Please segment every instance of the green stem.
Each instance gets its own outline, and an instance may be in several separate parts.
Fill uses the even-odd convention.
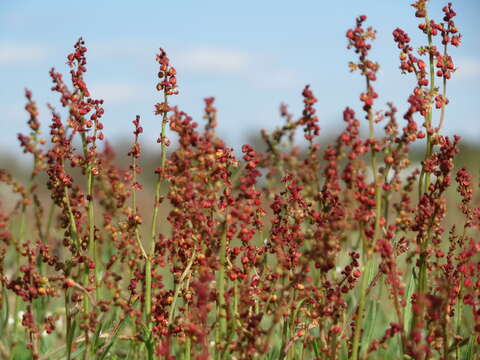
[[[160,203],[161,186],[164,177],[163,173],[165,168],[166,160],[166,129],[168,112],[166,110],[163,114],[160,140],[161,138],[161,156],[160,171],[158,174],[155,187],[155,192],[150,239],[151,243],[145,266],[145,300],[144,315],[149,331],[152,327],[151,321],[152,301],[151,283],[152,281],[151,273],[152,269],[152,258],[154,254],[157,234],[157,220]],[[164,91],[164,103],[167,104],[167,96]]]
[[[135,237],[138,245],[145,259],[149,258],[148,257],[148,256],[143,245],[138,227],[138,225],[135,225]],[[134,185],[136,184],[137,174],[137,163],[135,154],[133,154],[132,157],[132,181]],[[132,210],[134,215],[136,216],[137,214],[137,191],[135,186],[132,191]],[[138,135],[136,135],[135,138],[135,145],[139,144],[138,143]]]
[[[227,225],[226,220],[223,226],[224,228],[221,236],[220,243],[220,268],[218,274],[218,286],[217,309],[217,319],[219,323],[218,334],[218,339],[221,343],[225,338],[227,330],[227,320],[225,300],[225,276],[226,260],[227,238]],[[217,354],[221,354],[220,350]]]
[[[463,274],[460,279],[460,290],[459,295],[457,298],[457,309],[455,323],[455,335],[459,337],[461,337],[462,322],[463,310],[463,299],[462,301],[463,293]],[[456,355],[456,359],[459,360],[460,358],[460,344],[456,342],[455,349]]]
[[[93,188],[94,180],[92,168],[95,159],[89,159],[86,170],[87,174],[87,180],[88,220],[88,250],[89,258],[94,261],[95,264],[94,279],[95,290],[98,298],[98,277],[100,263],[99,262],[97,256],[95,236],[94,204],[93,197]],[[83,150],[85,159],[89,158],[88,152],[89,152],[88,146],[85,133],[82,131],[81,136],[83,146]],[[89,271],[87,268],[87,275]]]
[[[433,94],[435,87],[435,76],[434,59],[434,55],[432,51],[433,42],[432,37],[430,30],[428,32],[429,58],[430,84],[430,94]],[[433,148],[432,140],[431,135],[427,133],[427,144],[425,160],[426,159],[431,156]],[[433,110],[432,103],[428,111],[426,120],[427,130],[432,126],[432,116]],[[425,186],[423,191],[427,193],[430,183],[431,173],[425,173]],[[425,22],[428,30],[430,27],[430,22],[428,12],[425,17]]]
[[[363,319],[365,311],[367,295],[368,283],[368,279],[371,269],[373,265],[373,261],[371,257],[366,254],[363,254],[364,260],[363,264],[361,268],[362,278],[360,290],[360,296],[357,314],[355,324],[355,328],[352,349],[352,354],[350,359],[357,360],[359,357],[360,337],[361,337]]]
[[[145,270],[145,320],[148,324],[148,328],[151,329],[151,308],[152,310],[151,303],[151,275],[152,263],[150,257],[148,257],[146,261]]]
[[[26,191],[25,195],[22,200],[21,216],[20,221],[18,233],[17,247],[16,252],[16,262],[19,267],[20,265],[20,248],[25,241],[26,230],[27,224],[27,208],[28,198],[30,194],[30,191],[32,187],[33,179],[33,174],[29,181]],[[18,316],[20,309],[20,298],[16,295],[14,305],[14,314],[13,333],[15,337],[16,335],[17,326],[18,320]]]
[[[429,91],[432,95],[435,88],[435,76],[434,59],[434,55],[431,50],[433,43],[432,36],[430,32],[430,22],[428,12],[425,17],[425,24],[427,28],[428,32],[429,61],[430,81],[430,87]],[[428,159],[431,156],[433,148],[432,141],[432,137],[429,131],[432,125],[432,104],[430,104],[425,120],[425,124],[427,132],[426,152],[424,160]],[[419,199],[422,194],[428,190],[430,183],[431,173],[425,173],[424,168],[422,168],[419,181]],[[441,123],[443,123],[443,114],[442,116]],[[445,85],[444,87],[444,94],[445,92]]]
[[[64,300],[66,317],[66,342],[67,360],[71,360],[72,346],[73,338],[74,334],[73,333],[74,329],[72,328],[71,317],[69,307],[68,289],[66,289],[65,292]]]
[[[73,241],[77,251],[79,251],[79,245],[80,247],[77,228],[70,201],[68,193],[68,189],[65,185],[64,189],[65,197],[64,201],[67,206],[67,209],[69,217],[70,237],[71,237]]]
[[[237,320],[239,316],[238,311],[239,298],[238,287],[237,283],[235,280],[234,287],[234,295],[232,321],[232,333],[235,334],[236,332],[236,318]],[[266,310],[268,309],[268,305],[265,309]]]
[[[171,326],[175,314],[176,304],[179,295],[181,290],[182,290],[183,282],[190,272],[192,266],[196,258],[196,250],[194,250],[190,259],[186,267],[181,275],[177,286],[176,287],[173,298],[169,313],[168,320],[169,326]]]
[[[87,182],[86,187],[87,199],[88,203],[87,207],[88,227],[88,256],[91,262],[92,260],[95,266],[94,271],[94,285],[96,298],[99,298],[99,289],[98,276],[100,264],[97,257],[96,244],[94,233],[95,229],[94,214],[93,189],[94,178],[93,177],[92,167],[94,159],[89,159],[89,150],[85,132],[81,132],[81,138],[85,160],[88,161],[86,168]],[[84,355],[84,359],[89,359],[93,350],[90,346],[88,332],[88,327],[86,327],[85,332],[86,349]],[[90,267],[87,261],[85,264],[84,283],[84,287],[88,287]],[[84,309],[86,316],[90,311],[89,296],[84,296]]]
[[[380,222],[382,214],[382,189],[379,184],[377,162],[376,157],[376,153],[375,149],[371,149],[371,166],[373,179],[374,183],[375,193],[375,200],[376,204],[375,209],[375,226],[374,231],[373,244],[369,245],[367,250],[369,253],[372,246],[378,237],[380,230]],[[375,135],[373,114],[371,108],[370,108],[367,115],[369,123],[369,137],[371,141],[375,140]],[[366,78],[367,93],[370,87],[370,82],[367,76]]]
[[[52,201],[52,203],[50,206],[46,227],[43,237],[44,242],[47,243],[49,238],[52,225],[53,221],[53,217],[55,209],[55,205]]]
[[[376,151],[372,147],[371,154],[371,166],[375,192],[375,216],[374,235],[370,244],[366,243],[366,239],[364,239],[363,250],[362,254],[363,258],[362,273],[362,278],[360,292],[360,297],[353,340],[352,354],[351,359],[353,360],[357,360],[359,356],[360,339],[362,328],[366,302],[368,295],[368,275],[370,272],[373,265],[373,258],[372,249],[380,234],[380,224],[382,213],[382,189],[379,183],[378,174],[378,170],[376,158]],[[369,137],[372,142],[375,138],[374,123],[372,110],[369,107],[367,115],[369,123]],[[368,93],[370,87],[370,80],[366,76],[366,88]]]
[[[425,294],[427,285],[427,256],[426,254],[428,247],[431,232],[430,228],[426,236],[426,237],[421,240],[420,248],[421,248],[419,263],[419,280],[417,289],[417,293],[421,294]],[[430,32],[430,23],[428,14],[425,15],[425,22],[428,33],[429,59],[430,83],[430,94],[433,94],[435,87],[435,79],[434,56],[431,50],[433,45],[432,36]],[[432,105],[431,103],[425,119],[425,124],[427,131],[427,137],[426,150],[424,160],[427,160],[432,154],[433,149],[432,138],[429,132],[432,125]],[[428,191],[430,185],[431,177],[430,172],[426,173],[423,165],[421,172],[419,182],[419,202],[422,195]],[[418,321],[417,316],[415,316],[412,322],[412,331],[415,329]]]
[[[187,336],[185,345],[184,360],[190,360],[191,358],[191,340],[189,336]]]

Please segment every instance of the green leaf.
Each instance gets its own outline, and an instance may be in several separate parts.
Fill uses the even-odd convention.
[[[7,292],[5,288],[3,288],[3,300],[4,298],[2,309],[2,313],[4,316],[1,321],[0,329],[5,329],[8,324],[8,319],[10,315],[9,303],[8,301]]]
[[[122,319],[118,326],[118,327],[113,335],[110,340],[106,348],[100,356],[99,359],[102,360],[104,359],[109,352],[111,348],[114,344],[124,324],[127,317],[126,317]]]
[[[379,302],[375,300],[369,301],[366,316],[364,322],[364,335],[361,343],[361,347],[364,354],[366,352],[372,340],[377,323],[377,315],[379,308],[378,304]]]
[[[476,341],[475,336],[471,335],[468,344],[465,350],[463,351],[462,356],[462,360],[474,360],[475,350]]]
[[[100,338],[102,327],[103,329],[104,324],[100,321],[99,325],[94,335],[93,334],[92,342],[95,350],[102,346],[102,339]]]
[[[31,352],[27,347],[25,343],[21,342],[14,347],[12,352],[11,355],[11,359],[14,360],[30,360],[31,358]]]
[[[275,346],[269,353],[267,356],[267,359],[269,360],[278,359],[280,352]]]
[[[314,340],[312,343],[313,345],[315,356],[318,358],[320,358],[320,352],[318,344],[318,340]]]
[[[84,342],[78,346],[78,350],[72,354],[71,358],[74,359],[78,357],[83,354],[87,350]]]
[[[364,326],[364,335],[361,342],[361,348],[364,355],[374,336],[375,330],[378,326],[377,316],[379,312],[379,301],[374,299],[375,300],[368,300],[367,310],[365,315]],[[376,267],[373,261],[371,261],[366,269],[365,275],[368,280],[368,284],[372,283],[374,276],[374,268]]]
[[[69,349],[72,349],[72,345],[75,333],[76,327],[76,319],[73,319],[72,323],[71,324],[71,330],[66,339],[66,350],[69,351]]]
[[[404,310],[403,318],[404,328],[407,334],[409,330],[411,325],[412,315],[412,309],[411,298],[414,292],[417,287],[417,279],[415,274],[414,269],[412,269],[412,273],[410,277],[406,295],[406,306]]]

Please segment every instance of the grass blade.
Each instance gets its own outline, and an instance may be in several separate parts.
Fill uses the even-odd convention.
[[[462,356],[462,360],[474,360],[475,352],[476,341],[475,336],[471,335],[468,344],[466,348],[463,352]]]
[[[406,306],[404,310],[403,318],[404,328],[406,332],[407,333],[408,333],[411,325],[412,317],[412,309],[411,298],[417,286],[417,280],[414,273],[413,269],[412,268],[412,273],[410,277],[406,294]]]

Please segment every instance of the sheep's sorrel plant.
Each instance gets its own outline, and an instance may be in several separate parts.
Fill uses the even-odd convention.
[[[401,72],[416,79],[402,122],[397,122],[397,109],[390,102],[384,110],[379,109],[375,87],[379,65],[369,58],[375,31],[365,27],[366,16],[360,16],[346,34],[348,45],[356,54],[349,68],[361,75],[366,86],[360,97],[363,109],[359,116],[348,106],[343,112],[345,128],[331,144],[321,143],[315,96],[308,84],[303,91],[304,110],[296,119],[283,104],[280,110],[285,124],[272,132],[262,131],[265,151],[244,144],[241,160],[216,133],[217,115],[213,97],[205,99],[204,129],[173,104],[178,93],[176,71],[164,49],[157,54],[159,102],[153,107],[159,123],[158,153],[154,185],[142,175],[141,120],[138,115],[133,122],[133,142],[128,153],[128,165],[123,169],[103,135],[103,101],[92,98],[85,81],[87,48],[81,38],[68,58],[70,82],[54,69],[49,72],[62,106],[52,106],[48,140],[41,137],[38,109],[30,91],[26,91],[29,134],[17,136],[24,151],[33,157],[33,168],[25,184],[1,169],[2,197],[0,212],[0,359],[352,359],[477,359],[480,352],[480,203],[473,189],[478,186],[477,170],[456,166],[460,138],[441,135],[446,118],[448,80],[455,75],[455,65],[450,55],[451,46],[459,46],[461,37],[454,23],[455,13],[450,3],[443,8],[444,18],[439,22],[429,18],[426,0],[413,3],[426,42],[415,48],[405,30],[393,29],[393,39],[398,46]],[[304,130],[305,144],[294,145],[295,132]],[[418,141],[423,155],[419,161],[411,150]]]

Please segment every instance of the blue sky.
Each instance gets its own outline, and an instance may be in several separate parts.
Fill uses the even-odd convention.
[[[9,148],[16,144],[16,133],[26,131],[23,92],[24,87],[30,88],[40,106],[42,122],[47,125],[49,118],[45,103],[58,104],[56,95],[50,92],[51,83],[48,72],[52,66],[66,74],[65,60],[78,36],[84,36],[88,50],[88,65],[87,82],[94,96],[105,99],[105,134],[112,141],[131,135],[131,122],[137,114],[141,115],[145,131],[144,142],[153,144],[159,130],[159,120],[153,114],[153,105],[160,98],[155,89],[157,67],[154,55],[160,46],[165,48],[177,70],[181,95],[171,98],[172,104],[177,104],[200,122],[204,97],[215,96],[219,110],[219,133],[236,148],[244,142],[247,134],[263,128],[272,129],[279,124],[278,107],[281,102],[287,103],[295,114],[300,114],[302,87],[310,83],[319,101],[317,107],[323,132],[334,133],[342,127],[341,112],[348,105],[360,110],[358,96],[365,85],[359,75],[348,73],[347,62],[355,56],[346,47],[345,31],[353,26],[356,15],[367,14],[369,24],[377,29],[379,35],[370,56],[381,64],[377,89],[381,95],[376,107],[383,107],[387,101],[394,101],[402,114],[406,108],[406,99],[414,84],[411,76],[402,75],[398,69],[398,51],[392,40],[392,31],[398,26],[407,31],[418,46],[424,41],[419,31],[409,0],[271,1],[162,1],[34,1],[0,0],[0,71],[1,143]],[[464,36],[462,46],[450,52],[459,68],[447,90],[452,103],[448,106],[445,130],[448,134],[458,133],[473,142],[480,139],[479,111],[480,89],[480,40],[477,23],[480,12],[480,0],[461,0],[453,3],[458,14],[457,25]],[[434,17],[439,20],[440,10],[445,1],[431,0],[430,8]]]

